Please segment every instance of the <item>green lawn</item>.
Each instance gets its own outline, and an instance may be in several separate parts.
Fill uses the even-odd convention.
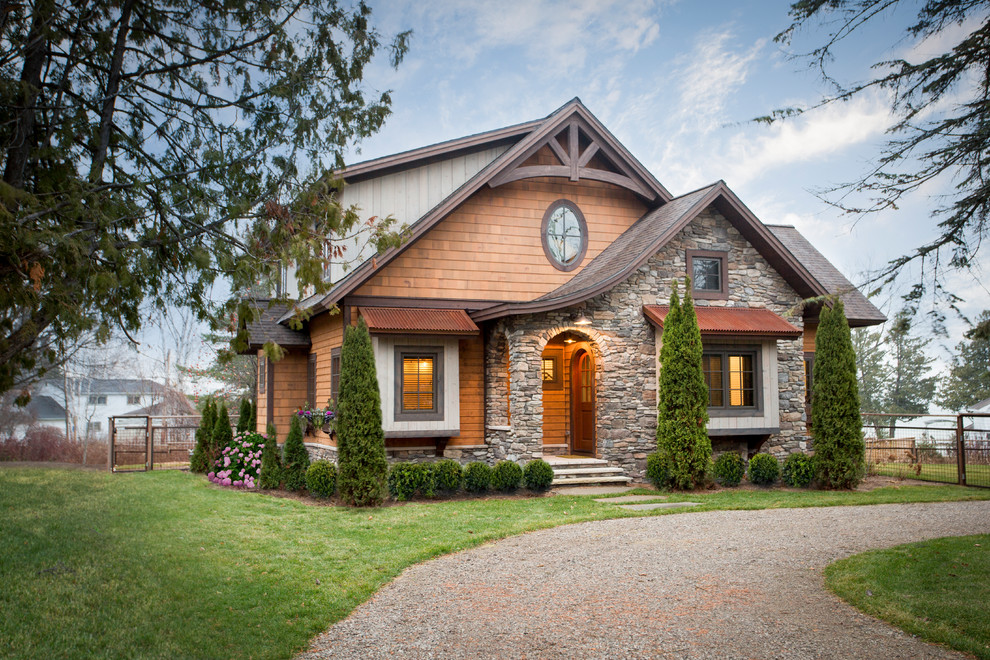
[[[859,609],[930,641],[945,644],[955,649],[985,659],[990,659],[990,619],[987,614],[987,606],[990,601],[990,535],[945,538],[904,545],[889,549],[868,552],[839,561],[826,568],[826,583],[830,589]]]
[[[309,639],[343,617],[410,564],[512,534],[579,521],[639,515],[586,497],[567,496],[418,503],[375,509],[353,509],[308,505],[288,499],[215,487],[199,476],[173,471],[132,474],[3,467],[0,476],[0,657],[213,657],[284,658],[305,647]],[[832,493],[761,490],[667,496],[672,501],[691,499],[704,505],[690,510],[757,508],[990,498],[990,491],[949,486],[914,486],[880,489],[867,493]]]

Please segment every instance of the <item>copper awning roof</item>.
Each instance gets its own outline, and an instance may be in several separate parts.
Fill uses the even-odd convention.
[[[411,308],[360,307],[359,311],[372,333],[387,333],[447,335],[476,335],[481,331],[464,310]]]
[[[695,306],[700,331],[703,335],[787,338],[796,338],[802,335],[802,330],[787,321],[770,310],[758,308]],[[644,313],[651,322],[662,328],[664,319],[669,311],[669,305],[644,305]]]

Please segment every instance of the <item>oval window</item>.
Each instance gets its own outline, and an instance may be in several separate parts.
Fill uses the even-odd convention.
[[[551,263],[559,270],[568,271],[577,267],[582,261],[587,249],[587,226],[583,215],[576,205],[566,200],[559,200],[550,205],[543,218],[542,234],[544,252]]]

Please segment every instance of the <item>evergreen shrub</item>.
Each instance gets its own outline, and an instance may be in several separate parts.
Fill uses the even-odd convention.
[[[669,474],[666,461],[662,455],[658,452],[653,452],[648,455],[647,461],[646,478],[658,489],[663,489],[669,486]]]
[[[190,470],[195,473],[206,473],[212,465],[214,459],[211,453],[213,428],[215,424],[215,411],[212,399],[207,398],[201,416],[201,422],[195,433],[196,445],[190,461]]]
[[[277,433],[273,423],[268,423],[262,457],[261,471],[259,477],[259,487],[265,489],[277,489],[281,486],[283,470],[280,451],[277,442]]]
[[[463,469],[460,464],[451,459],[443,459],[430,465],[434,487],[437,492],[448,494],[458,491],[461,487],[463,480]]]
[[[813,457],[803,453],[791,453],[784,462],[782,469],[782,479],[788,486],[800,488],[808,487],[814,479],[815,466]]]
[[[318,460],[311,463],[306,472],[306,487],[308,491],[312,496],[325,499],[332,496],[336,488],[336,479],[337,475],[336,468],[330,461],[324,460]]]
[[[523,475],[523,470],[515,461],[503,460],[497,462],[492,471],[491,480],[491,487],[496,490],[504,492],[511,492],[517,490],[522,481]]]
[[[679,300],[675,281],[670,301],[670,309],[664,320],[660,361],[657,438],[657,451],[661,456],[668,474],[666,485],[689,491],[705,484],[711,457],[711,443],[707,431],[709,394],[702,367],[702,341],[692,298],[690,280],[686,278],[683,306]]]
[[[418,493],[429,496],[433,493],[431,467],[426,464],[407,462],[400,462],[392,465],[388,474],[387,483],[390,494],[400,501],[410,500]]]
[[[237,422],[236,429],[238,433],[244,433],[255,429],[250,428],[251,416],[251,406],[248,399],[242,399],[240,402],[238,424]]]
[[[767,453],[757,453],[749,462],[749,480],[755,484],[768,486],[774,484],[778,479],[780,472],[780,466],[778,460],[773,456]]]
[[[746,467],[745,463],[740,455],[734,452],[727,452],[720,455],[714,463],[713,472],[715,479],[722,485],[728,487],[734,487],[739,485],[745,473]]]
[[[306,473],[310,464],[309,456],[304,444],[301,418],[293,414],[289,433],[283,447],[283,465],[282,476],[284,480],[286,489],[290,491],[300,491],[306,488]]]
[[[388,469],[385,447],[380,397],[372,345],[366,322],[361,318],[357,326],[347,326],[341,353],[341,373],[336,415],[336,429],[338,441],[338,491],[343,501],[353,506],[378,506],[385,498]]]
[[[817,331],[812,400],[812,430],[816,478],[826,489],[850,489],[855,487],[865,474],[865,446],[862,433],[855,355],[842,301],[836,300],[833,307],[823,306]]]
[[[212,434],[210,436],[210,448],[211,466],[220,457],[222,449],[230,445],[233,439],[233,430],[231,426],[227,409],[225,404],[222,401],[217,412]]]
[[[482,493],[487,491],[491,482],[492,472],[492,468],[486,464],[478,461],[474,461],[467,464],[464,471],[464,485],[466,490],[473,493]]]
[[[544,459],[536,459],[527,463],[523,470],[523,477],[525,485],[529,490],[540,492],[548,490],[551,486],[553,481],[554,475],[552,467]]]

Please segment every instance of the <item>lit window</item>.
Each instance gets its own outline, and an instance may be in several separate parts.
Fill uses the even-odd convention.
[[[395,394],[394,417],[395,421],[435,421],[443,419],[443,347],[421,347],[396,347],[395,358]]]
[[[551,357],[544,357],[542,360],[542,365],[541,369],[542,379],[545,382],[553,382],[556,378],[556,360]]]
[[[756,351],[727,349],[720,351],[706,351],[703,357],[703,372],[709,392],[709,407],[727,409],[756,408],[758,403],[757,392],[757,376],[756,371],[757,355]]]
[[[433,411],[435,393],[433,387],[434,361],[432,356],[403,357],[402,411]]]
[[[557,270],[568,271],[575,269],[581,262],[587,250],[588,236],[587,225],[583,215],[576,205],[566,200],[559,200],[551,204],[544,216],[542,226],[543,249],[548,259]]]

